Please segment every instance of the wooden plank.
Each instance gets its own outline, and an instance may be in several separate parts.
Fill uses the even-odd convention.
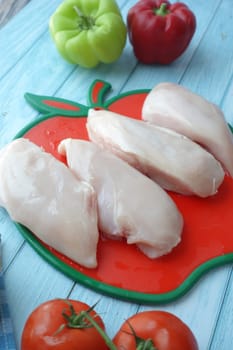
[[[48,22],[49,18],[60,2],[59,0],[50,1],[40,0],[42,1],[33,0],[18,13],[18,14],[1,29],[0,34],[0,64],[1,68],[0,73],[0,78],[13,68],[16,64],[44,32],[48,30]]]
[[[233,73],[233,51],[231,45],[233,39],[232,24],[233,9],[231,0],[223,0],[221,3],[205,34],[200,43],[195,53],[191,63],[186,71],[184,76],[181,81],[185,86],[192,88],[196,92],[206,97],[206,98],[219,105],[220,104],[228,85],[229,80]],[[222,16],[218,16],[220,12]]]
[[[0,28],[2,27],[14,16],[28,3],[31,1],[29,0],[22,0],[18,1],[12,0],[1,0],[0,3]]]
[[[218,349],[228,350],[233,349],[232,324],[233,326],[233,303],[232,299],[233,291],[233,269],[231,269],[231,273],[228,286],[224,300],[223,306],[218,316],[218,322],[215,329],[213,331],[213,337],[211,341],[210,346],[211,350],[220,350]]]

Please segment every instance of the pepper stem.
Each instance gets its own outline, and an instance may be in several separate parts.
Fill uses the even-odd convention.
[[[161,16],[165,16],[170,12],[167,7],[168,6],[167,3],[162,3],[159,8],[155,8],[153,11],[155,15]]]
[[[74,5],[76,6],[73,6],[74,11],[78,14],[79,17],[82,17],[83,15],[81,11],[78,7],[79,6]]]
[[[78,17],[78,24],[81,30],[88,30],[92,28],[94,26],[95,22],[94,18],[90,16],[85,16],[79,8],[80,7],[76,6],[77,5],[73,6],[74,11],[77,13]]]

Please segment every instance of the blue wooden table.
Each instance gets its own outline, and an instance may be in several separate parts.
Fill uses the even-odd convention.
[[[233,13],[232,0],[186,1],[197,16],[197,30],[189,48],[181,58],[169,66],[146,66],[138,63],[128,42],[122,56],[116,63],[109,65],[101,65],[90,71],[67,63],[61,59],[53,45],[48,30],[48,19],[61,1],[32,0],[12,19],[0,29],[0,147],[11,141],[15,134],[28,123],[38,118],[39,114],[26,103],[23,95],[27,91],[37,94],[51,95],[80,102],[85,105],[89,86],[96,79],[103,79],[111,83],[113,95],[136,89],[148,89],[163,81],[178,82],[219,105],[225,113],[227,121],[233,124],[232,102],[233,96]],[[91,304],[99,300],[96,310],[101,312],[109,335],[113,336],[125,318],[139,311],[150,309],[168,310],[183,319],[192,329],[198,340],[200,350],[228,350],[233,349],[233,286],[232,265],[221,266],[204,275],[187,294],[175,301],[161,305],[139,305],[133,302],[124,301],[108,296],[104,296],[77,283],[53,267],[40,257],[23,238],[9,218],[5,210],[0,207],[0,228],[3,244],[3,265],[6,290],[12,318],[17,349],[20,349],[20,337],[26,318],[35,307],[46,300],[58,297],[79,299]],[[117,0],[124,18],[135,0]]]

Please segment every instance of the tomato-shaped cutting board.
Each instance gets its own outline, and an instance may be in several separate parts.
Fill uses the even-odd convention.
[[[143,255],[134,245],[128,245],[123,241],[118,241],[100,238],[97,251],[98,265],[97,269],[87,269],[77,264],[37,239],[34,234],[21,225],[16,224],[18,228],[25,238],[39,254],[55,267],[79,283],[95,290],[112,296],[137,302],[149,303],[168,302],[180,297],[189,290],[203,273],[218,265],[233,261],[232,209],[233,205],[233,180],[226,175],[217,195],[204,199],[193,196],[184,196],[173,193],[169,193],[183,215],[185,223],[181,243],[169,254],[160,258],[152,260]],[[86,119],[89,108],[103,108],[134,118],[140,119],[142,106],[149,90],[136,90],[121,94],[114,98],[105,101],[104,98],[111,86],[106,82],[97,80],[91,85],[88,96],[88,107],[68,100],[44,96],[40,96],[26,93],[25,98],[36,109],[43,114],[41,118],[27,126],[16,135],[16,137],[25,137],[41,146],[61,161],[66,162],[57,152],[57,146],[61,140],[68,137],[75,138],[88,139],[86,128]]]

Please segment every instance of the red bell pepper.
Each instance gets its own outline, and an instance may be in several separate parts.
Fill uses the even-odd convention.
[[[190,42],[194,34],[196,27],[196,18],[192,11],[184,4],[178,2],[171,5],[169,1],[163,0],[141,0],[129,10],[127,17],[127,22],[129,39],[133,47],[134,53],[138,60],[146,64],[151,64],[155,63],[164,64],[169,64],[179,57],[186,49]]]

